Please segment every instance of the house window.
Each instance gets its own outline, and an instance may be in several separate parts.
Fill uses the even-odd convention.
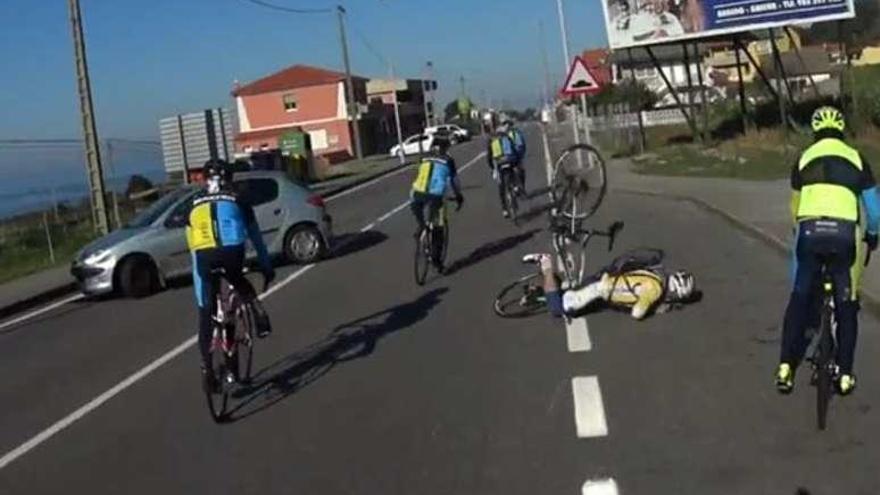
[[[289,93],[282,96],[282,100],[283,98],[283,103],[285,111],[290,112],[297,110],[297,102],[294,94]]]

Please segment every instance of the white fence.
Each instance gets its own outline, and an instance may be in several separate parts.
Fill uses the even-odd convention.
[[[604,130],[633,127],[638,125],[638,113],[632,112],[626,113],[613,113],[601,115],[590,115],[586,120],[591,129]],[[683,124],[687,122],[685,118],[679,109],[665,109],[661,110],[643,111],[641,113],[645,127],[651,127],[655,126]]]

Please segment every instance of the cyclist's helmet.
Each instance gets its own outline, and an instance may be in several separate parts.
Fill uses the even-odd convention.
[[[666,286],[666,298],[668,302],[682,302],[690,300],[693,296],[695,291],[695,277],[690,273],[683,270],[679,270],[668,276]]]
[[[450,147],[451,145],[450,141],[448,136],[443,134],[435,134],[431,146],[431,152],[436,155],[445,155]]]
[[[205,164],[203,168],[203,172],[207,187],[209,192],[217,192],[229,186],[232,181],[232,171],[228,163],[222,160],[216,159],[209,159]]]
[[[823,106],[816,109],[812,115],[811,122],[811,127],[814,133],[818,133],[822,131],[830,130],[843,132],[845,128],[845,121],[842,113],[836,108],[832,106]]]

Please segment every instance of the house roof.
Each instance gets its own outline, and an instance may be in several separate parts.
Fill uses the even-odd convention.
[[[814,74],[828,74],[834,72],[831,65],[829,54],[820,46],[810,46],[799,49],[800,58],[796,52],[792,51],[780,53],[780,57],[786,77],[792,77],[809,75]],[[776,64],[772,56],[762,56],[760,63],[768,78],[773,78],[777,77],[777,69]]]
[[[245,96],[289,89],[335,83],[345,80],[346,77],[344,73],[306,65],[297,64],[237,88],[232,91],[233,96]],[[352,77],[358,79],[363,79],[356,76]]]

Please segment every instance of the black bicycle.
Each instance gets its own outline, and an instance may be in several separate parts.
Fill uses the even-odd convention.
[[[572,227],[572,232],[576,227],[576,222],[587,218],[594,214],[601,204],[605,196],[607,188],[607,182],[605,162],[598,150],[589,144],[577,144],[565,149],[554,165],[550,188],[550,193],[555,216],[570,220]]]
[[[533,273],[521,277],[502,288],[496,297],[493,306],[495,313],[499,316],[506,318],[521,318],[546,312],[546,297],[543,287],[542,273]],[[624,226],[623,222],[615,221],[606,230],[586,229],[579,229],[575,232],[584,250],[592,237],[598,236],[608,238],[608,250],[612,251],[616,236]],[[567,230],[561,235],[570,235]],[[566,287],[577,287],[572,284]]]
[[[515,169],[515,165],[511,163],[507,163],[499,166],[499,178],[507,207],[510,218],[515,225],[519,225],[519,206],[518,202],[523,193],[520,182]]]
[[[439,272],[439,267],[445,263],[448,249],[449,237],[448,217],[446,201],[442,204],[435,214],[431,216],[417,238],[415,251],[414,264],[415,281],[419,286],[424,285],[431,265]],[[434,259],[435,247],[436,243],[441,243],[438,258]]]
[[[598,232],[592,229],[582,229],[579,221],[575,222],[571,219],[562,219],[552,215],[550,228],[554,250],[560,263],[564,279],[568,287],[576,287],[581,284],[585,275],[586,265],[586,246],[592,236],[597,235],[607,235],[612,243],[616,235],[623,226],[623,222],[618,221],[611,224],[606,232]]]
[[[219,284],[215,314],[213,318],[213,330],[210,348],[210,371],[214,376],[214,382],[218,385],[213,390],[205,390],[209,410],[214,421],[220,423],[226,419],[230,396],[237,384],[246,384],[251,380],[254,349],[254,339],[256,324],[253,308],[240,295],[225,277],[225,271],[221,269],[211,271],[212,276],[217,277]]]
[[[834,290],[833,281],[823,267],[822,287],[823,291],[823,299],[818,332],[814,336],[812,344],[813,351],[808,359],[812,366],[813,371],[811,382],[816,388],[817,426],[819,430],[826,430],[828,406],[835,391],[835,383],[839,373],[839,369],[835,360],[837,348],[836,336],[837,324],[834,312]],[[864,263],[866,267],[871,259],[869,252]]]

